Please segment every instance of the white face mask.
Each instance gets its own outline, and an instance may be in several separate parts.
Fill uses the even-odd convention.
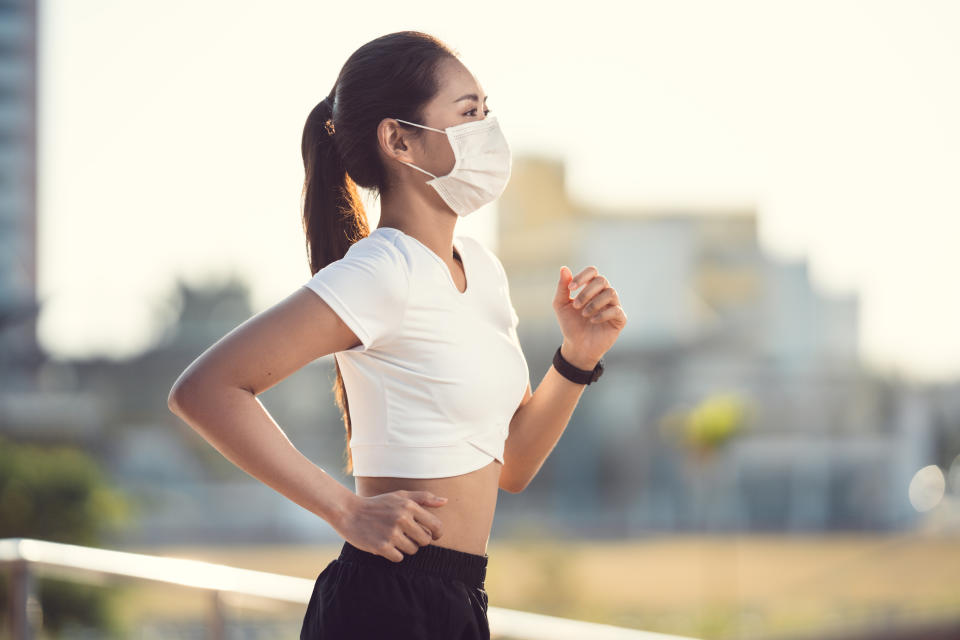
[[[488,116],[484,119],[472,121],[449,127],[442,130],[399,119],[398,121],[446,134],[448,138],[455,157],[455,163],[449,174],[437,176],[408,162],[402,162],[431,176],[432,180],[427,181],[453,211],[462,217],[495,200],[501,195],[510,178],[512,164],[511,151],[495,116]]]

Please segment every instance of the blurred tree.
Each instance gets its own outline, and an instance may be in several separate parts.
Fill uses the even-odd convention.
[[[713,393],[691,409],[673,410],[664,417],[660,424],[662,433],[670,440],[677,442],[690,451],[698,458],[709,458],[717,449],[747,428],[750,424],[751,410],[745,401],[737,393]]]
[[[97,547],[100,534],[129,522],[130,505],[120,493],[108,485],[96,461],[82,451],[63,446],[49,447],[14,442],[0,436],[0,538],[31,538]],[[38,575],[36,582],[44,632],[55,637],[67,626],[92,628],[107,634],[121,633],[109,605],[118,592],[113,589]],[[3,605],[0,617],[4,626],[8,625],[9,582],[6,575],[0,583],[0,601]]]
[[[719,500],[721,492],[731,490],[723,485],[723,471],[718,462],[718,453],[723,446],[752,426],[755,421],[755,409],[737,392],[717,392],[707,396],[691,409],[679,409],[670,412],[661,419],[660,428],[666,439],[674,441],[686,452],[687,476],[693,480],[693,486],[696,521],[700,530],[705,533],[714,527],[712,520],[721,524],[729,515],[722,512],[723,502]],[[715,637],[729,634],[729,626],[733,621],[725,607],[717,604],[737,581],[737,559],[727,552],[727,570],[703,572],[701,580],[706,607],[696,627],[698,636]],[[714,553],[713,563],[702,562],[700,567],[718,567],[715,549],[708,544],[700,544],[701,554]]]

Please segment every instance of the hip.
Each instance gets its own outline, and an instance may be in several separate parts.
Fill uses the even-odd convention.
[[[331,561],[317,579],[302,623],[301,640],[321,640],[325,638],[394,638],[400,640],[424,640],[441,637],[489,640],[490,634],[487,618],[488,597],[484,587],[488,556],[434,546],[421,547],[415,554],[405,554],[402,561],[396,562],[358,548],[345,541],[338,557]]]

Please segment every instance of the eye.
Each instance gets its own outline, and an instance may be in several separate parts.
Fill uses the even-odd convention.
[[[477,108],[473,108],[465,114],[463,115],[474,115],[477,110]],[[484,114],[487,115],[493,110],[488,108],[484,110]]]

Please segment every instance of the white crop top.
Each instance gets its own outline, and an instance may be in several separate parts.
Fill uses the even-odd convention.
[[[500,259],[488,248],[472,237],[455,235],[452,241],[463,262],[467,286],[463,294],[457,289],[450,270],[442,258],[418,240],[393,227],[379,227],[349,247],[344,257],[322,268],[304,285],[322,297],[361,341],[360,345],[335,353],[346,389],[352,426],[350,444],[353,460],[353,475],[428,478],[455,476],[479,469],[496,459],[502,463],[509,423],[524,396],[530,373],[515,330],[519,320],[510,298],[507,278]]]

